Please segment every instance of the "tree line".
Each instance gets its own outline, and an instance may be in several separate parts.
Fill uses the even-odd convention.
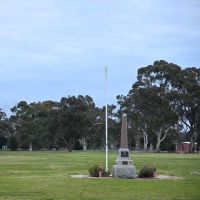
[[[157,152],[161,150],[175,150],[175,143],[185,141],[190,141],[190,151],[194,150],[200,142],[200,68],[192,67],[182,69],[182,68],[175,64],[161,60],[155,62],[151,65],[138,69],[137,79],[126,96],[120,95],[117,96],[117,105],[108,105],[108,126],[109,130],[108,139],[110,149],[115,149],[119,147],[121,120],[121,115],[126,112],[128,119],[128,123],[129,145],[131,149],[140,150],[153,150]],[[43,149],[49,150],[66,149],[70,151],[74,149],[100,149],[105,147],[105,107],[100,108],[96,106],[91,96],[72,96],[62,97],[59,102],[50,100],[48,101],[28,103],[25,101],[21,101],[15,106],[11,108],[12,115],[8,118],[4,112],[0,108],[0,149],[7,145],[11,150],[20,149],[36,150]]]

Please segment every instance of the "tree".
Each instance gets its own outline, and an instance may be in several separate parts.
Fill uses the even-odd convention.
[[[2,148],[3,145],[4,147],[7,143],[7,140],[10,138],[13,133],[13,128],[11,123],[7,117],[5,111],[4,113],[0,107],[0,147]]]
[[[187,68],[183,70],[182,71],[179,75],[174,84],[176,88],[173,92],[172,94],[174,99],[173,103],[173,107],[179,116],[180,122],[184,124],[182,125],[184,126],[189,137],[191,146],[190,151],[192,151],[194,146],[194,144],[199,136],[200,118],[200,68],[198,69],[194,67],[190,68]]]
[[[17,106],[14,106],[11,110],[14,114],[11,118],[15,125],[16,130],[16,134],[19,144],[20,148],[28,148],[31,152],[32,148],[37,149],[41,148],[44,144],[44,138],[46,131],[45,122],[47,115],[46,108],[46,104],[41,102],[35,103],[35,102],[28,104],[24,101],[20,101]]]
[[[10,136],[12,132],[12,127],[10,123],[9,122],[9,121],[6,116],[6,113],[2,111],[1,107],[0,110],[0,137],[8,138]]]
[[[75,143],[84,136],[85,136],[91,124],[90,123],[90,119],[88,113],[88,111],[93,101],[92,100],[89,96],[84,97],[80,95],[78,97],[72,96],[65,97],[61,98],[60,104],[58,109],[57,112],[57,119],[54,119],[54,121],[57,125],[57,133],[60,139],[62,139],[64,142],[69,151],[72,151],[73,148]]]
[[[170,129],[174,128],[178,121],[178,118],[172,107],[170,103],[170,91],[173,86],[173,82],[177,73],[182,69],[176,65],[172,64],[165,61],[157,61],[153,64],[138,70],[137,82],[133,84],[132,88],[128,93],[127,97],[124,97],[121,103],[124,107],[131,119],[134,121],[138,130],[143,133],[144,145],[144,149],[146,150],[148,142],[148,138],[147,129],[152,131],[148,131],[156,135],[156,151],[158,152],[160,149],[160,144],[166,137]]]

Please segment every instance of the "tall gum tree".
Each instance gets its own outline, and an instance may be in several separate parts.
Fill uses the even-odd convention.
[[[174,99],[173,103],[173,107],[174,109],[177,113],[181,122],[185,127],[187,135],[189,136],[190,142],[190,151],[192,151],[195,143],[200,133],[200,68],[190,67],[192,68],[187,68],[182,70],[182,71],[174,83],[176,90],[174,90],[172,94],[172,98]]]
[[[155,149],[158,153],[160,150],[160,145],[162,141],[164,141],[169,130],[175,128],[178,121],[178,118],[172,107],[170,103],[169,95],[172,87],[173,87],[173,82],[176,78],[175,76],[181,71],[180,67],[174,64],[161,60],[162,61],[155,61],[153,65],[151,65],[139,69],[136,83],[133,84],[132,88],[129,92],[124,102],[128,112],[134,115],[136,114],[140,115],[141,119],[141,130],[143,131],[143,135],[144,139],[147,139],[147,135],[146,128],[148,127],[152,130],[151,132],[155,134],[157,140]]]

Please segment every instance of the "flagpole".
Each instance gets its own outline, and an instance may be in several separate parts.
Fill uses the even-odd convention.
[[[108,121],[107,106],[107,100],[108,90],[107,81],[108,83],[107,78],[107,67],[105,67],[105,127],[106,143],[106,172],[108,175]]]

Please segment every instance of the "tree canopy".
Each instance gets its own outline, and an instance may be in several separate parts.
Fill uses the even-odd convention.
[[[133,84],[127,95],[117,95],[117,105],[108,105],[109,144],[109,147],[115,149],[119,146],[121,115],[127,112],[128,120],[129,146],[133,149],[154,150],[158,152],[161,150],[169,150],[175,148],[175,143],[183,141],[190,141],[191,152],[196,146],[196,142],[200,143],[200,69],[195,67],[183,68],[175,64],[160,60],[138,70],[137,79]],[[21,101],[15,106],[11,110],[13,114],[8,118],[5,113],[0,108],[0,145],[6,142],[15,148],[34,150],[41,149],[60,149],[65,148],[69,150],[86,148],[95,149],[105,147],[105,107],[100,108],[96,106],[92,98],[87,95],[85,96],[79,95],[77,96],[70,96],[62,97],[59,102],[50,100],[42,102],[35,102],[29,103],[25,101]]]

